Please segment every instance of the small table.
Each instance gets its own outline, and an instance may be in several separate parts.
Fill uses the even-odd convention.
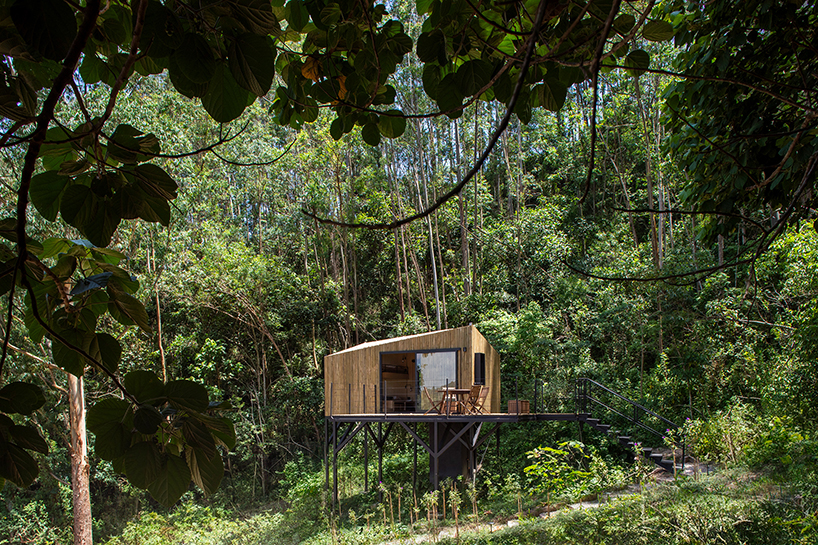
[[[449,407],[450,411],[446,411],[447,399],[446,401],[445,397],[441,405],[441,413],[452,414],[462,414],[462,409],[465,405],[471,390],[470,388],[442,388],[437,390],[439,392],[444,394],[444,396],[448,395],[450,399],[453,398],[457,401],[453,410]]]

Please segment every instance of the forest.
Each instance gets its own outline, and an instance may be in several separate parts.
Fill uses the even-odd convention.
[[[818,220],[814,206],[818,138],[818,8],[813,1],[731,0],[415,0],[0,0],[0,141],[3,215],[0,221],[0,328],[0,544],[375,543],[816,543],[818,539]],[[475,324],[500,355],[501,402],[528,396],[550,412],[575,412],[576,379],[591,378],[679,425],[667,430],[666,447],[684,442],[689,471],[665,474],[605,436],[566,422],[510,424],[484,452],[474,479],[451,479],[430,491],[426,456],[415,479],[411,438],[394,432],[379,482],[374,458],[363,459],[364,442],[354,442],[340,455],[340,501],[332,502],[325,483],[324,357],[360,343]]]

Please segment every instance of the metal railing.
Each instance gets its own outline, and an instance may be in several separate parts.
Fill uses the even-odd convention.
[[[501,384],[501,407],[505,407],[507,412],[517,412],[508,410],[508,402],[512,400],[522,400],[528,402],[530,412],[535,414],[548,413],[571,413],[575,412],[574,396],[572,394],[573,380],[567,382],[561,379],[546,378],[525,379],[513,377],[506,377]],[[521,407],[518,402],[517,407]]]
[[[593,409],[602,409],[606,412],[614,415],[653,436],[660,438],[664,442],[668,437],[673,448],[681,449],[682,467],[686,454],[686,441],[681,428],[674,422],[664,417],[598,382],[586,377],[581,377],[576,380],[576,413],[598,415]],[[666,430],[664,433],[656,429],[657,423]]]

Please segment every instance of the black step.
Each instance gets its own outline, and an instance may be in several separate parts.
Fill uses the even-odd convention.
[[[621,445],[626,446],[627,444],[631,439],[631,437],[629,436],[618,436],[617,438],[620,444],[623,444]]]
[[[588,418],[584,421],[587,423],[591,425],[592,426],[596,426],[600,421],[599,419],[593,418]]]
[[[598,424],[596,427],[598,430],[603,432],[606,433],[610,430],[611,426],[612,425],[604,424]]]
[[[669,472],[673,472],[674,470],[674,465],[672,461],[666,460],[660,460],[662,461],[655,462],[658,466]]]

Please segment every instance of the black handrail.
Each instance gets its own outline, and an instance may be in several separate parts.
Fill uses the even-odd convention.
[[[630,399],[627,398],[605,386],[587,377],[582,377],[577,379],[580,382],[586,382],[598,387],[620,399],[638,408],[644,412],[661,420],[674,428],[678,429],[679,426],[675,423],[661,416]],[[588,397],[588,394],[582,394],[583,396]]]
[[[594,402],[603,407],[609,411],[640,427],[646,431],[658,437],[664,437],[664,435],[651,427],[646,425],[641,422],[630,417],[624,414],[609,406],[601,401],[590,395],[586,394],[586,398]]]
[[[587,377],[579,377],[576,382],[575,388],[576,396],[576,413],[588,413],[588,404],[589,400],[650,433],[658,437],[666,438],[660,432],[641,422],[637,416],[631,417],[620,412],[590,394],[590,386],[594,386],[606,392],[639,410],[660,420],[675,430],[681,429],[677,424],[657,414],[638,403]],[[682,450],[681,455],[682,459],[681,466],[683,472],[687,448],[684,434],[680,437],[671,437],[674,445]]]

